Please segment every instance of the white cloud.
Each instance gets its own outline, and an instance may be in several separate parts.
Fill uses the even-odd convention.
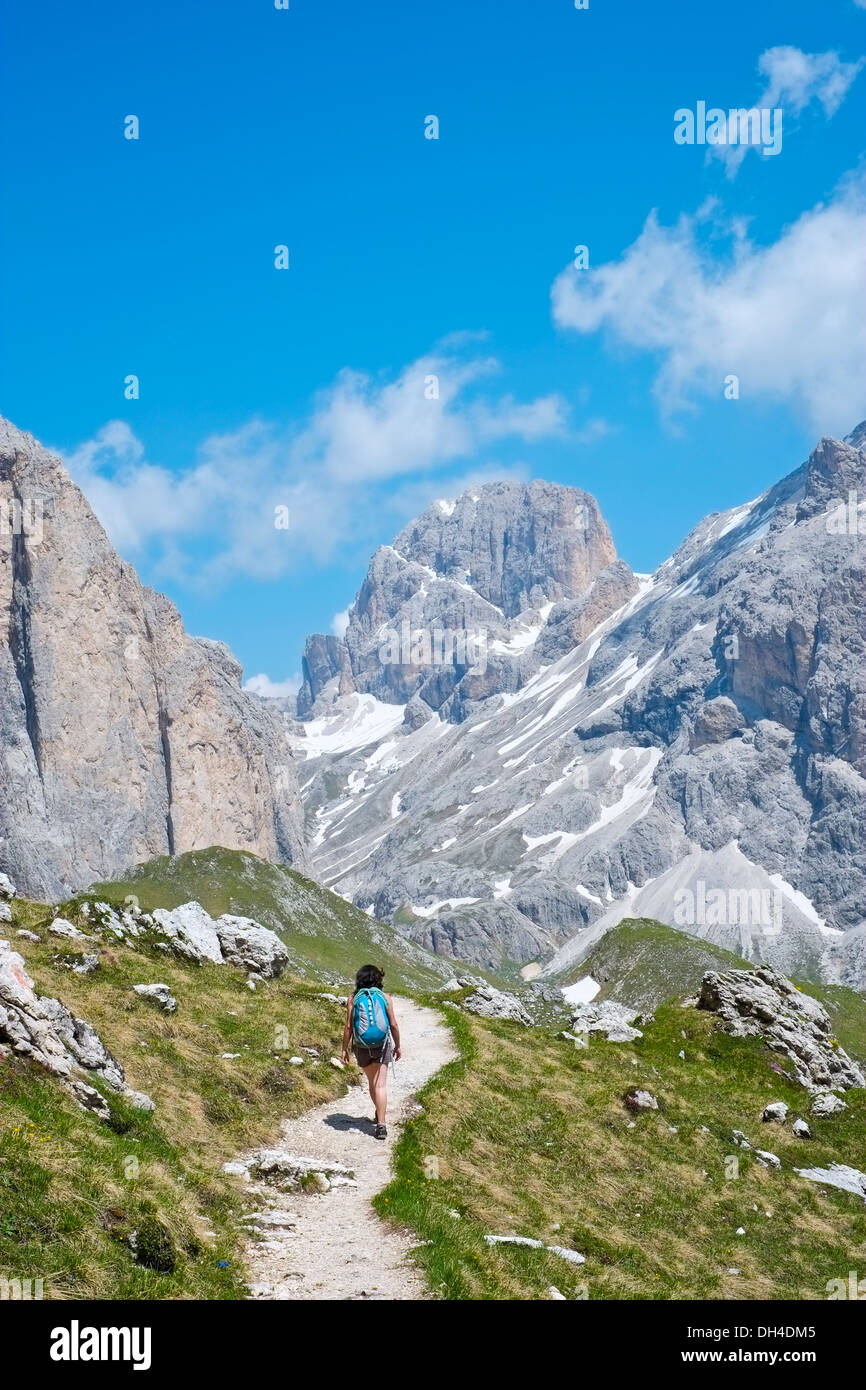
[[[568,266],[551,287],[554,321],[581,334],[605,330],[615,341],[659,355],[661,362],[654,391],[668,414],[682,408],[696,393],[722,395],[724,376],[733,373],[740,378],[740,397],[784,400],[803,412],[815,428],[842,434],[862,417],[866,366],[866,256],[866,203],[863,179],[849,179],[832,200],[807,211],[766,248],[749,243],[741,223],[721,227],[717,207],[707,204],[696,217],[683,216],[674,227],[662,227],[652,212],[637,240],[617,260],[583,272]],[[731,250],[724,260],[710,254],[698,235],[709,220],[711,237],[726,233]]]
[[[349,622],[349,606],[348,608],[335,613],[331,621],[331,630],[332,634],[340,638],[344,636],[347,630]]]
[[[243,689],[264,698],[294,698],[301,688],[302,680],[299,674],[291,676],[282,681],[274,681],[263,672],[254,676],[245,682]]]
[[[489,356],[459,357],[458,350],[474,341],[463,333],[388,379],[346,370],[314,399],[309,415],[299,428],[286,429],[255,419],[236,431],[206,438],[189,467],[176,473],[146,459],[144,447],[125,422],[111,421],[93,438],[66,455],[67,465],[121,552],[135,558],[147,552],[158,575],[206,588],[237,574],[271,580],[304,562],[324,563],[342,546],[361,546],[381,537],[382,514],[392,509],[407,481],[442,492],[432,476],[466,458],[481,456],[481,467],[501,476],[509,471],[482,457],[494,441],[534,441],[564,432],[569,412],[565,402],[554,394],[521,403],[509,396],[478,395],[482,383],[499,369]],[[289,528],[278,525],[279,509],[288,510]]]
[[[765,86],[753,105],[758,108],[781,109],[783,130],[790,132],[790,119],[799,115],[814,102],[821,106],[828,120],[837,111],[863,64],[863,59],[849,63],[841,60],[838,53],[831,51],[818,54],[808,54],[792,46],[777,46],[762,53],[758,62],[758,70],[765,79]],[[735,143],[708,146],[708,157],[717,156],[725,161],[729,176],[733,177],[749,150],[760,146]]]

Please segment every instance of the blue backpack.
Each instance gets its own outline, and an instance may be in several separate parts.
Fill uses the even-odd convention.
[[[352,1029],[355,1042],[366,1048],[377,1048],[384,1044],[390,1031],[386,997],[381,990],[372,988],[358,991],[354,996],[352,1015]]]

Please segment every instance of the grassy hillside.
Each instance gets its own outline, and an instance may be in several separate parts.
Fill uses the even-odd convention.
[[[286,976],[250,991],[244,971],[227,966],[187,964],[169,953],[111,943],[61,942],[43,934],[52,913],[15,901],[11,936],[40,992],[60,997],[73,1013],[89,1020],[125,1069],[128,1084],[149,1094],[157,1105],[153,1115],[136,1110],[102,1086],[113,1115],[108,1126],[80,1109],[47,1072],[23,1059],[0,1062],[0,1277],[44,1277],[46,1298],[235,1298],[243,1296],[243,1275],[238,1261],[242,1199],[220,1165],[250,1147],[275,1139],[280,1121],[342,1091],[346,1079],[328,1063],[338,1049],[343,1020],[341,1007],[317,997],[322,986]],[[173,1016],[131,992],[134,983],[166,982],[179,1003]],[[101,954],[97,971],[82,976],[62,964],[94,948]],[[135,1260],[128,1241],[137,1230],[139,1242],[157,1269]],[[44,937],[39,943],[14,937],[14,928],[25,922]],[[287,1059],[307,1046],[321,1055],[293,1068]]]
[[[614,999],[648,1011],[669,1000],[697,994],[705,971],[754,967],[752,963],[703,939],[648,919],[626,919],[603,936],[581,963],[550,982],[562,987],[589,975],[602,986],[596,1000]],[[835,1036],[851,1055],[866,1063],[866,998],[848,987],[797,980],[803,988],[823,1003],[833,1020]]]
[[[103,1087],[113,1115],[109,1126],[79,1108],[54,1078],[25,1060],[0,1060],[0,1277],[45,1278],[45,1297],[150,1298],[238,1298],[245,1294],[239,1258],[242,1206],[237,1187],[220,1173],[221,1164],[245,1149],[275,1140],[281,1121],[343,1091],[346,1078],[329,1065],[342,1033],[342,1009],[318,996],[324,985],[348,984],[359,965],[369,960],[385,968],[387,983],[394,990],[436,988],[450,967],[296,872],[279,868],[247,854],[217,848],[142,865],[121,882],[100,883],[88,895],[119,905],[132,893],[145,911],[198,899],[214,917],[226,912],[251,916],[279,933],[291,953],[290,973],[251,992],[244,971],[227,966],[192,965],[140,938],[135,949],[103,935],[94,941],[60,941],[45,932],[54,915],[65,915],[88,932],[79,897],[55,908],[16,899],[7,938],[24,959],[40,993],[59,997],[74,1014],[89,1021],[124,1067],[130,1087],[148,1093],[157,1105],[153,1116],[136,1110]],[[133,993],[134,984],[166,982],[179,1003],[173,1016]],[[71,969],[77,958],[97,949],[99,968],[86,975]],[[38,943],[15,936],[20,927],[37,932]],[[290,1055],[305,1056],[301,1067],[289,1065]],[[137,1232],[139,1259],[129,1247]],[[318,1060],[302,1051],[317,1048]]]
[[[605,934],[582,961],[556,980],[557,985],[567,985],[589,974],[601,985],[597,1000],[611,999],[636,1005],[647,1010],[675,996],[685,996],[696,992],[705,972],[712,969],[748,968],[749,963],[730,952],[689,934],[648,919],[626,919]]]
[[[135,895],[143,911],[174,907],[191,900],[199,901],[213,917],[226,913],[252,917],[279,934],[289,949],[294,972],[349,981],[360,964],[371,961],[385,969],[387,985],[395,990],[434,988],[449,977],[449,964],[431,955],[388,926],[376,921],[343,899],[291,869],[266,862],[249,853],[214,848],[153,860],[130,871],[123,880],[94,884],[89,894],[119,904],[128,895]]]
[[[728,952],[654,922],[628,920],[606,935],[572,976],[590,974],[603,985],[599,997],[623,1000],[656,1012],[639,1041],[617,1045],[597,1036],[581,1049],[552,1026],[530,1029],[447,1010],[462,1056],[433,1080],[422,1095],[424,1111],[409,1123],[397,1149],[397,1177],[377,1201],[379,1211],[412,1227],[425,1243],[415,1253],[442,1298],[545,1299],[552,1284],[568,1298],[617,1299],[825,1299],[827,1279],[844,1276],[866,1236],[866,1208],[860,1199],[798,1178],[792,1168],[844,1163],[862,1168],[866,1147],[866,1090],[847,1092],[848,1110],[824,1119],[810,1117],[807,1091],[777,1074],[779,1059],[757,1039],[735,1039],[717,1031],[715,1017],[679,1002],[696,992],[704,971],[744,965]],[[851,1054],[866,1061],[866,999],[842,987],[806,986],[832,1013],[836,1036]],[[808,1142],[760,1119],[765,1104],[778,1098],[809,1120],[814,1138]],[[573,1249],[587,1257],[580,1267],[538,1249],[487,1245],[484,1234],[514,1234]],[[768,1169],[733,1143],[733,1129],[743,1130],[751,1144],[779,1155],[782,1171]],[[623,1100],[635,1086],[651,1091],[660,1109],[634,1115]],[[424,1180],[433,1158],[439,1180]]]
[[[866,1208],[859,1199],[797,1178],[791,1168],[841,1162],[862,1167],[866,1141],[866,1091],[849,1092],[847,1111],[811,1122],[811,1143],[759,1120],[767,1101],[784,1099],[795,1114],[807,1114],[808,1095],[772,1069],[778,1062],[759,1042],[716,1033],[714,1016],[658,1000],[659,993],[692,994],[707,966],[737,963],[728,954],[654,923],[629,922],[604,939],[579,973],[599,972],[606,995],[653,1004],[655,1020],[633,1044],[596,1040],[579,1050],[553,1026],[532,1028],[475,1018],[427,997],[454,1027],[461,1054],[425,1088],[422,1111],[408,1123],[396,1149],[396,1177],[375,1202],[381,1214],[413,1228],[424,1243],[415,1252],[436,1297],[460,1299],[546,1299],[553,1284],[568,1298],[824,1298],[827,1279],[844,1277],[866,1236]],[[145,1115],[109,1092],[110,1125],[81,1110],[52,1077],[24,1060],[0,1060],[0,1278],[44,1278],[46,1298],[243,1298],[243,1193],[220,1169],[223,1162],[278,1135],[280,1121],[342,1092],[346,1077],[328,1063],[339,1047],[343,1011],[320,997],[316,970],[346,978],[361,956],[371,956],[411,981],[436,975],[422,954],[382,956],[368,918],[297,876],[277,877],[250,857],[211,852],[178,860],[162,885],[154,867],[101,894],[116,901],[133,891],[144,908],[199,898],[211,910],[268,914],[306,970],[249,990],[244,972],[229,966],[193,966],[141,938],[136,949],[103,936],[95,944],[47,937],[52,910],[15,899],[9,936],[42,993],[57,996],[94,1026],[125,1069],[129,1086],[152,1095],[157,1111]],[[847,989],[809,986],[833,1013],[837,1035],[854,1056],[866,1057],[866,1001]],[[484,1234],[516,1234],[579,1250],[587,1263],[578,1267],[544,1251],[486,1244]],[[783,1159],[783,1172],[768,1171],[732,1142],[733,1128]],[[133,993],[133,984],[166,982],[179,1003],[173,1016]],[[656,1095],[660,1110],[632,1116],[624,1094],[638,1085]],[[88,975],[70,969],[76,958],[97,948],[100,965]],[[288,893],[307,905],[305,917],[288,917]],[[22,925],[38,932],[40,942],[14,936]],[[322,940],[309,934],[317,920],[327,926]]]
[[[397,1150],[397,1176],[376,1203],[381,1214],[409,1225],[424,1242],[415,1255],[440,1296],[447,1299],[546,1299],[552,1285],[569,1299],[826,1299],[826,1280],[843,1276],[866,1239],[866,1208],[859,1198],[798,1178],[791,1168],[841,1162],[862,1167],[866,1143],[866,1091],[848,1092],[848,1110],[826,1119],[810,1119],[814,1140],[797,1140],[790,1129],[761,1123],[762,1108],[771,1100],[784,1099],[796,1114],[808,1113],[808,1094],[773,1071],[761,1041],[734,1039],[716,1031],[712,1015],[672,1004],[660,1006],[640,1041],[620,1045],[595,1038],[585,1050],[560,1037],[450,1011],[462,1056],[431,1082],[421,1096],[424,1109],[405,1129]],[[580,1267],[540,1250],[486,1244],[484,1234],[515,1234],[574,1249],[587,1257]],[[782,1172],[770,1171],[732,1142],[734,1128],[743,1130],[754,1147],[769,1149],[783,1161]],[[656,1096],[660,1110],[632,1116],[622,1098],[637,1085]],[[424,1180],[434,1158],[439,1180]]]

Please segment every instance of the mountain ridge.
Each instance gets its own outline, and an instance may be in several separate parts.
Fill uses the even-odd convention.
[[[861,668],[866,642],[858,607],[865,572],[858,529],[850,526],[850,495],[863,473],[865,427],[840,440],[822,438],[807,460],[751,502],[704,518],[652,576],[634,577],[601,608],[592,628],[551,644],[555,607],[535,612],[530,639],[471,686],[472,673],[447,671],[441,678],[448,698],[420,710],[431,675],[414,692],[332,686],[317,704],[302,700],[292,739],[299,760],[315,872],[358,905],[396,924],[426,948],[489,966],[545,960],[605,914],[645,912],[633,899],[642,887],[688,861],[694,881],[676,885],[685,894],[701,878],[720,892],[744,888],[773,905],[772,920],[678,925],[815,979],[823,975],[866,988],[862,927],[866,906],[860,826],[866,705]],[[364,599],[385,626],[402,616],[401,603],[371,564]],[[418,622],[442,614],[441,589],[451,576],[428,575]],[[589,595],[612,563],[591,577]],[[564,602],[580,609],[585,592]]]

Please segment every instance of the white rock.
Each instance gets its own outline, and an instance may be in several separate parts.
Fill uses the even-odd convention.
[[[292,1056],[289,1060],[289,1064],[293,1066],[303,1066],[305,1058],[298,1056]]]
[[[174,1013],[177,1008],[177,999],[171,995],[169,986],[164,983],[154,983],[133,986],[133,991],[143,998],[152,999],[160,1005],[165,1013]]]
[[[826,1116],[848,1108],[846,1102],[840,1097],[831,1091],[826,1091],[815,1094],[810,1107],[811,1114],[817,1116]]]
[[[83,939],[84,935],[77,927],[66,919],[58,917],[53,920],[48,929],[50,934],[60,937],[74,939]]]
[[[807,1139],[812,1139],[811,1131],[807,1122],[799,1116],[794,1122],[792,1129],[793,1134],[798,1138]]]
[[[344,1064],[341,1059],[333,1056],[329,1059],[332,1066],[339,1070],[344,1070],[345,1068]]]
[[[275,1209],[252,1213],[245,1217],[245,1221],[261,1229],[293,1229],[299,1219],[296,1213]]]
[[[16,933],[17,937],[35,942],[38,942],[42,939],[35,933],[26,929],[19,929]]]
[[[781,1160],[773,1153],[766,1151],[755,1149],[754,1151],[755,1157],[763,1166],[775,1169],[781,1169]]]
[[[628,1093],[626,1097],[626,1104],[629,1109],[639,1111],[658,1110],[658,1103],[655,1097],[649,1092],[643,1089],[637,1089]]]
[[[487,1243],[492,1245],[499,1244],[511,1244],[546,1250],[574,1264],[585,1264],[585,1257],[573,1250],[556,1245],[546,1246],[542,1241],[530,1238],[517,1236],[500,1236],[487,1234],[484,1238]]]
[[[233,964],[239,965],[267,979],[280,976],[288,963],[289,957],[287,949],[276,933],[249,918],[225,914],[216,921],[216,931],[225,959]]]
[[[253,1175],[283,1188],[292,1189],[309,1177],[318,1183],[320,1179],[325,1179],[321,1186],[323,1191],[338,1179],[354,1179],[354,1170],[340,1163],[318,1158],[294,1155],[284,1150],[259,1150],[244,1161],[246,1169]]]
[[[225,963],[216,923],[198,902],[191,901],[172,910],[155,909],[152,915],[156,924],[156,930],[167,939],[176,952],[199,963],[206,960],[219,964]]]
[[[515,995],[499,991],[486,984],[481,986],[463,1002],[464,1009],[478,1016],[494,1019],[504,1019],[521,1023],[526,1026],[530,1026],[532,1021],[519,999]]]
[[[0,898],[10,899],[15,897],[17,891],[14,884],[7,874],[0,872]]]
[[[629,1041],[642,1037],[641,1031],[632,1026],[640,1011],[634,1007],[610,1000],[598,1003],[590,1002],[577,1005],[572,1011],[572,1027],[579,1032],[586,1033],[602,1032],[608,1041],[618,1042]]]
[[[772,1123],[784,1124],[788,1114],[788,1105],[782,1101],[778,1101],[767,1104],[763,1111],[762,1118],[763,1122]]]
[[[815,1182],[822,1183],[856,1195],[866,1200],[866,1174],[847,1165],[831,1164],[828,1168],[794,1169],[797,1174]]]

